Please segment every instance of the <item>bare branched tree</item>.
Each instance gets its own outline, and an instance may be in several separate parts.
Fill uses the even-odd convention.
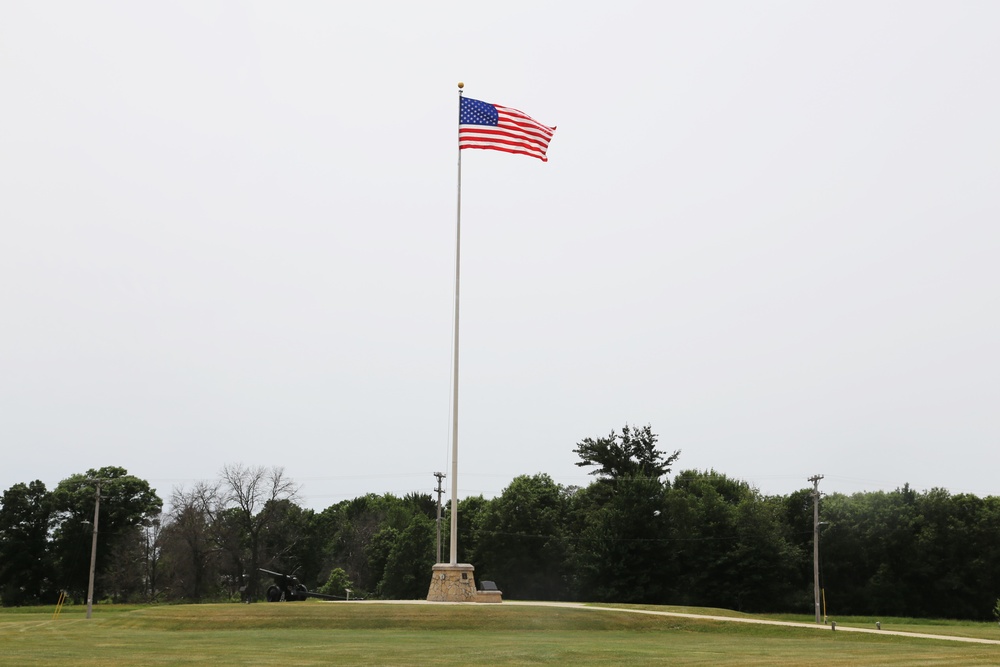
[[[246,585],[244,595],[246,600],[256,600],[259,594],[259,568],[265,561],[263,536],[280,514],[285,501],[292,502],[298,498],[298,486],[285,476],[283,467],[246,466],[242,464],[224,466],[220,474],[221,482],[222,505],[229,509],[231,522],[242,532],[245,558],[244,574]]]

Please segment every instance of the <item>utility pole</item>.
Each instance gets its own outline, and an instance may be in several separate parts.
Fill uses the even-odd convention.
[[[435,472],[434,475],[437,479],[437,487],[435,490],[437,494],[437,558],[436,563],[442,563],[441,556],[442,544],[441,540],[442,504],[441,505],[442,494],[444,490],[442,487],[442,481],[445,477],[445,474],[440,472]]]
[[[818,625],[821,621],[820,606],[819,563],[819,532],[820,528],[819,517],[819,503],[820,493],[818,489],[819,480],[823,479],[823,475],[815,475],[807,480],[814,483],[814,487],[812,494],[814,504],[813,508],[814,528],[814,561],[813,565],[814,573],[815,621]]]
[[[101,479],[93,480],[96,484],[95,503],[95,510],[93,523],[92,542],[87,601],[87,607],[86,618],[90,620],[92,613],[93,594],[96,564],[96,559],[98,532],[99,510],[101,494]]]

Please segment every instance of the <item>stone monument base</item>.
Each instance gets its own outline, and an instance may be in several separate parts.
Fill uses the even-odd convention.
[[[499,591],[477,591],[474,578],[474,567],[470,564],[454,564],[441,563],[433,565],[432,576],[427,597],[427,601],[450,602],[488,602],[497,603],[502,602],[502,596]]]

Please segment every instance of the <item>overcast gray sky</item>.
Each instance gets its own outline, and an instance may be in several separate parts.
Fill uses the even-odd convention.
[[[226,463],[282,466],[302,487],[303,504],[317,509],[368,492],[431,491],[434,470],[448,471],[457,159],[457,81],[469,97],[518,108],[557,129],[547,162],[490,151],[463,151],[460,495],[497,495],[517,474],[547,473],[564,485],[589,482],[571,450],[580,439],[649,422],[665,450],[683,450],[676,469],[714,469],[773,493],[791,493],[818,472],[825,492],[891,489],[904,485],[997,496],[1000,441],[1000,197],[1000,2],[506,2],[498,6],[449,2],[44,2],[7,0],[0,13],[0,488],[41,478],[50,488],[68,475],[104,465],[123,466],[169,498],[171,488],[213,478]]]

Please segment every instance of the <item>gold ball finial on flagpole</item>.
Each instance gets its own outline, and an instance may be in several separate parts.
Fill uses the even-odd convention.
[[[458,87],[459,89],[463,89],[464,87],[464,83],[460,81],[459,83],[458,81]]]

